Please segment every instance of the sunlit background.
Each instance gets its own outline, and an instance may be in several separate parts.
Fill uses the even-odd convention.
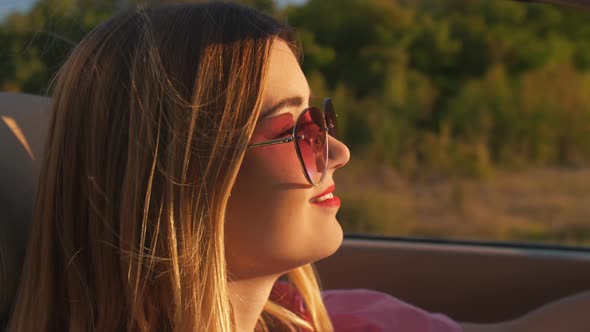
[[[318,0],[300,1],[244,0],[239,2],[254,6],[297,28],[304,50],[303,68],[316,96],[332,96],[339,114],[340,136],[352,151],[352,160],[347,167],[337,172],[337,193],[344,203],[338,216],[346,232],[397,236],[590,245],[590,52],[590,12],[550,5],[484,0]],[[124,7],[134,7],[137,2],[155,4],[161,1],[25,0],[3,0],[0,5],[0,90],[43,94],[50,78],[77,42],[97,24]]]

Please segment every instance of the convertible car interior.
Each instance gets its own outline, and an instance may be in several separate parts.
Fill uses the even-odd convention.
[[[545,303],[589,288],[590,274],[590,249],[540,245],[451,241],[431,239],[383,238],[350,235],[346,237],[344,244],[336,254],[318,263],[317,267],[325,289],[346,288],[364,288],[382,291],[430,311],[445,313],[457,321],[493,322],[511,319]],[[43,146],[49,119],[50,99],[46,97],[12,93],[0,93],[0,322],[0,331],[5,323],[15,295],[27,240],[27,229],[30,224],[38,174],[43,156]]]

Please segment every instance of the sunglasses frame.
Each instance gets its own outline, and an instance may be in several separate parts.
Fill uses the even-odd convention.
[[[335,133],[336,126],[335,122],[336,115],[330,98],[325,98],[323,104],[324,109],[323,110],[313,106],[304,109],[297,119],[293,128],[291,135],[285,138],[276,139],[250,144],[247,146],[251,148],[267,146],[293,142],[303,172],[305,177],[310,184],[315,187],[320,185],[323,181],[327,173],[329,157],[328,158],[329,148],[328,146],[329,136],[334,136],[328,133]],[[312,109],[318,110],[322,114],[323,126],[321,129],[325,134],[325,152],[326,158],[323,172],[319,181],[315,185],[307,171],[305,163],[298,144],[295,142],[296,138],[301,139],[306,138],[302,135],[297,137],[296,135],[300,121],[304,115]],[[328,124],[327,106],[333,112],[334,118],[332,122]]]

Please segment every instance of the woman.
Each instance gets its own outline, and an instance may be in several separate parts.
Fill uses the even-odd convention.
[[[342,241],[342,231],[335,218],[338,201],[331,193],[333,172],[347,162],[350,153],[342,143],[330,137],[329,157],[324,112],[309,107],[310,91],[294,55],[294,40],[290,31],[270,18],[238,5],[218,4],[178,5],[117,15],[93,30],[76,48],[56,76],[53,98],[53,110],[28,251],[13,314],[9,323],[9,331],[169,331],[239,331],[293,329],[332,330],[332,326],[320,296],[319,288],[310,263],[333,253]],[[276,294],[276,302],[268,300],[275,281],[284,273],[307,305],[304,314],[278,304],[284,297]],[[292,134],[298,118],[294,142],[278,143]]]
[[[340,202],[334,192],[333,173],[348,162],[349,150],[335,138],[334,112],[328,100],[323,111],[310,106],[310,89],[295,57],[297,49],[290,31],[272,19],[239,5],[212,3],[172,6],[117,15],[98,27],[77,46],[56,77],[53,99],[53,110],[26,260],[9,331],[306,331],[460,331],[462,327],[445,316],[425,312],[380,293],[367,291],[332,291],[321,294],[311,263],[332,254],[342,242],[342,231],[335,217]],[[477,331],[481,326],[464,325],[464,330]],[[507,330],[507,325],[486,327]]]

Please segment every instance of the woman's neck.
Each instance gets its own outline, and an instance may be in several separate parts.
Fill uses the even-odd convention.
[[[279,275],[266,276],[240,280],[233,280],[228,283],[228,291],[230,300],[233,310],[234,321],[236,325],[236,332],[253,332],[257,322],[270,295],[273,286],[279,277]]]

